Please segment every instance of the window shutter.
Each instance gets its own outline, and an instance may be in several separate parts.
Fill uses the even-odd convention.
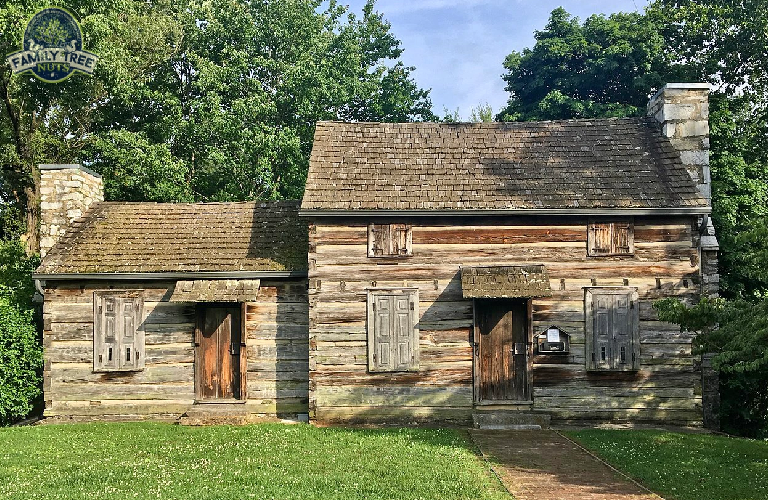
[[[388,251],[389,228],[388,225],[374,224],[369,224],[368,233],[368,255],[371,257],[384,256]]]
[[[611,322],[612,296],[604,295],[595,296],[594,317],[594,335],[592,359],[594,368],[601,369],[606,369],[611,367],[611,359],[612,355],[611,348]]]
[[[139,296],[127,296],[114,293],[104,293],[94,292],[94,371],[132,370],[143,369],[145,365],[144,356],[144,331],[140,328],[143,312],[143,299]]]
[[[369,224],[368,229],[368,257],[407,256],[412,255],[412,231],[410,225],[402,224]]]
[[[391,232],[391,255],[412,255],[411,247],[412,247],[411,243],[412,237],[411,226],[403,224],[390,224]]]
[[[393,353],[394,361],[394,368],[400,370],[406,370],[412,367],[414,363],[414,354],[411,316],[411,301],[409,295],[398,295],[393,297],[395,307],[393,313],[393,328],[395,343]]]
[[[94,327],[94,369],[106,370],[119,369],[120,365],[119,358],[118,311],[118,304],[115,296],[96,296],[94,304],[95,308]]]
[[[596,223],[590,225],[589,237],[589,255],[599,255],[611,253],[611,224],[600,224]]]
[[[418,369],[419,360],[418,349],[418,331],[416,327],[418,296],[415,291],[405,290],[394,290],[390,293],[374,292],[369,292],[368,349],[369,363],[369,370],[373,372],[392,371],[401,371]]]
[[[612,370],[623,371],[640,369],[640,356],[638,309],[638,295],[636,289],[591,289],[587,291],[585,309],[588,315],[587,320],[586,344],[587,352],[587,368],[597,370]]]
[[[143,331],[140,327],[142,318],[143,301],[137,297],[125,297],[118,299],[122,306],[122,323],[120,349],[120,369],[138,369],[144,367],[144,336]]]
[[[374,351],[373,364],[375,369],[379,371],[392,370],[395,364],[392,355],[394,348],[395,341],[392,330],[392,296],[380,296],[374,297],[374,316],[375,320],[374,329]]]
[[[633,247],[633,229],[631,224],[627,223],[613,223],[612,246],[611,253],[620,254],[632,254],[634,250]]]

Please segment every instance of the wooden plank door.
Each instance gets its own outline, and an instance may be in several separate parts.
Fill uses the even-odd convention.
[[[198,314],[197,343],[197,399],[202,400],[216,400],[241,399],[241,358],[240,354],[241,344],[241,308],[234,306],[201,306]]]
[[[477,324],[480,336],[479,343],[479,366],[476,374],[479,378],[479,401],[529,401],[531,396],[528,360],[528,348],[527,307],[523,301],[477,301]]]

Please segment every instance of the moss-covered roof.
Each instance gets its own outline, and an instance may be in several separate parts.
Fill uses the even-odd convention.
[[[308,234],[306,223],[298,219],[299,202],[292,201],[276,202],[200,203],[145,203],[103,202],[94,204],[83,217],[77,220],[44,258],[36,273],[41,274],[196,272],[247,271],[307,271]]]
[[[658,122],[643,118],[626,118],[512,123],[355,123],[321,122],[317,125],[302,208],[306,210],[477,210],[635,208],[679,208],[708,206],[669,140],[660,133]]]

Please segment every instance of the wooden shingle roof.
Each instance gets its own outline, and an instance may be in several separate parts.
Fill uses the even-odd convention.
[[[145,203],[103,202],[94,204],[82,218],[78,219],[43,259],[36,274],[144,273],[254,271],[307,271],[308,234],[306,222],[298,219],[298,201],[279,202],[207,203]]]
[[[509,210],[522,209],[677,208],[708,207],[708,202],[700,194],[669,140],[660,133],[657,123],[649,119],[628,118],[514,123],[409,123],[402,124],[321,122],[317,125],[302,210]]]

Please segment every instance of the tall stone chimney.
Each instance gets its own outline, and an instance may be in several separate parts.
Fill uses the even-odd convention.
[[[40,193],[41,200],[40,233],[40,249],[41,257],[45,256],[64,233],[73,221],[83,215],[92,203],[105,200],[102,179],[100,175],[78,164],[44,164],[39,166],[41,176]]]
[[[669,83],[659,90],[648,103],[648,114],[661,124],[663,134],[670,139],[673,146],[680,152],[681,160],[696,183],[701,193],[711,202],[711,182],[709,164],[709,131],[708,118],[709,110],[708,97],[710,86],[706,83]]]
[[[693,179],[702,195],[706,198],[711,206],[711,180],[709,164],[709,131],[708,118],[709,110],[708,97],[710,86],[705,83],[669,83],[659,90],[650,100],[648,106],[648,114],[661,124],[662,132],[679,152],[682,162]],[[702,280],[702,293],[708,296],[717,296],[719,288],[719,279],[717,257],[719,246],[711,219],[704,216],[699,222],[700,230],[698,241],[700,252],[700,269]]]

